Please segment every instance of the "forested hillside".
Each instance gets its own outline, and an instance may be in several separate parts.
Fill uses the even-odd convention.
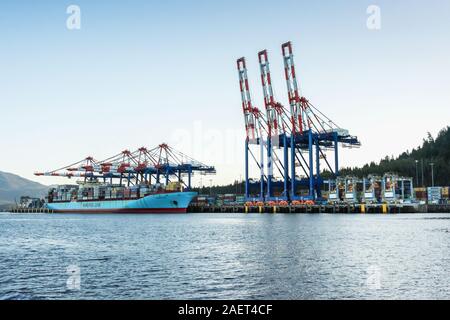
[[[351,175],[362,177],[371,174],[375,174],[382,175],[387,172],[392,172],[400,175],[414,178],[415,185],[417,185],[416,180],[416,164],[419,181],[418,186],[431,186],[431,163],[434,163],[434,180],[436,186],[450,186],[450,127],[446,127],[440,131],[435,139],[430,133],[423,141],[422,145],[410,151],[404,152],[396,158],[387,156],[378,162],[372,162],[362,167],[346,168],[341,169],[340,176]],[[238,193],[242,194],[244,191],[244,183],[236,181],[229,185],[198,188],[196,190],[203,194],[213,194]],[[259,190],[259,185],[253,185],[251,192],[256,194]],[[324,177],[328,177],[330,173],[324,172]]]
[[[431,163],[434,163],[434,179],[435,185],[446,186],[450,186],[450,127],[446,127],[440,131],[436,138],[433,138],[430,133],[423,141],[422,145],[410,151],[406,151],[396,158],[391,158],[387,157],[378,162],[372,162],[360,168],[346,168],[341,170],[341,175],[354,175],[360,177],[370,174],[377,174],[381,175],[386,172],[394,172],[400,175],[414,177],[416,182],[416,160],[419,179],[419,185],[431,186]],[[422,170],[424,180],[422,183]]]

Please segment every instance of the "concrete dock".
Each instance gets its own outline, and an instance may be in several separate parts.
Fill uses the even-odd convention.
[[[271,206],[267,205],[259,206],[233,205],[212,206],[188,206],[188,212],[195,213],[201,213],[205,212],[212,213],[297,213],[310,214],[317,213],[340,214],[391,214],[414,213],[450,213],[450,204],[425,204],[421,205],[417,204],[321,204],[323,205],[316,204],[314,205],[299,205]],[[19,213],[54,213],[53,210],[42,208],[14,208],[6,212]]]
[[[323,205],[316,204],[314,205],[297,205],[275,206],[270,206],[266,205],[260,206],[235,205],[209,206],[191,206],[188,208],[188,212],[235,213],[318,213],[341,214],[354,213],[383,214],[418,213],[450,213],[450,204],[444,205],[434,205],[404,204],[321,204]]]

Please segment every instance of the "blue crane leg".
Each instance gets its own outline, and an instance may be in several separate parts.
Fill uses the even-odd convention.
[[[288,158],[288,154],[287,137],[285,133],[283,140],[284,146],[284,195],[288,200],[289,196],[288,183],[289,177]]]
[[[321,198],[321,187],[319,183],[321,179],[320,178],[320,150],[319,141],[320,140],[316,139],[316,190],[317,198]]]
[[[249,176],[248,168],[249,170],[248,155],[248,151],[249,153],[248,147],[249,149],[248,139],[246,139],[245,144],[245,196],[247,200],[249,197]]]
[[[267,156],[268,160],[267,165],[268,172],[267,191],[267,196],[268,198],[272,197],[272,175],[273,177],[272,168],[272,145],[271,138],[268,138],[267,145]]]
[[[296,185],[295,163],[295,151],[294,134],[292,134],[291,137],[291,181],[291,192],[290,197],[291,195],[291,200],[294,199],[295,195]]]
[[[339,171],[338,154],[338,135],[335,131],[334,136],[334,144],[335,162],[335,175],[336,177],[339,176]]]
[[[314,198],[314,178],[313,165],[314,167],[313,158],[313,138],[311,129],[310,128],[308,135],[309,159],[309,167],[310,171],[309,182],[309,194],[311,198]]]
[[[264,198],[264,142],[262,138],[260,138],[260,169],[261,171],[260,176],[261,174],[260,181],[260,198],[263,202]]]

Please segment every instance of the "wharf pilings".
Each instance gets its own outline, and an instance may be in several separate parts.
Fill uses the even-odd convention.
[[[293,205],[278,206],[270,205],[254,206],[242,205],[224,205],[218,206],[214,205],[206,206],[189,206],[187,211],[193,213],[201,213],[205,212],[210,213],[278,213],[309,214],[317,213],[338,214],[355,214],[359,213],[368,214],[391,214],[414,213],[450,213],[450,204],[361,204],[335,204]],[[53,210],[46,208],[13,208],[5,212],[18,213],[54,213]]]
[[[6,210],[6,212],[17,213],[53,213],[53,210],[46,208],[13,208],[9,210]]]
[[[227,205],[217,206],[213,205],[207,206],[190,206],[187,211],[199,213],[205,212],[218,213],[300,213],[308,214],[317,213],[340,214],[354,214],[358,213],[369,214],[391,214],[414,213],[450,213],[450,204],[444,205],[439,205],[397,204],[341,204],[287,205],[283,206],[267,205],[258,206],[254,205]]]

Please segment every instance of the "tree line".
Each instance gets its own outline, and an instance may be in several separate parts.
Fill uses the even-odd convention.
[[[387,172],[392,172],[404,177],[413,177],[415,186],[422,186],[427,187],[432,185],[432,168],[434,172],[434,186],[450,186],[450,127],[448,126],[439,132],[435,139],[430,133],[423,140],[422,145],[409,151],[405,151],[396,158],[387,156],[378,162],[371,162],[361,167],[345,167],[340,170],[340,176],[350,175],[362,178],[372,174],[383,176],[382,175]],[[213,195],[222,194],[243,194],[245,189],[245,185],[243,181],[235,181],[234,183],[226,185],[218,185],[210,187],[195,188],[193,189],[201,194],[209,194]],[[259,191],[258,184],[252,184],[250,192],[256,195]],[[330,177],[330,172],[324,171],[322,176],[326,178]]]
[[[387,156],[377,163],[372,162],[361,167],[345,168],[341,169],[341,175],[353,175],[359,177],[375,174],[381,175],[387,172],[391,172],[396,173],[402,176],[413,177],[416,186],[431,186],[433,177],[435,186],[450,186],[450,127],[448,126],[439,132],[435,139],[430,133],[423,140],[422,145],[409,151],[405,151],[396,158]]]

